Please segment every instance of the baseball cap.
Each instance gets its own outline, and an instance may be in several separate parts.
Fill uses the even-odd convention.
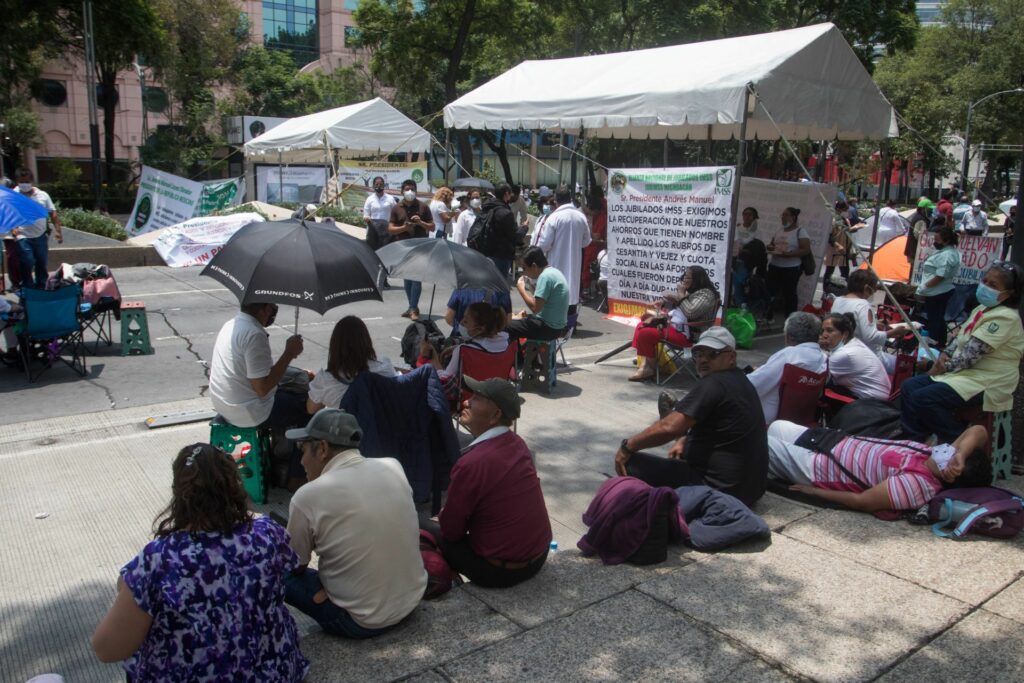
[[[918,208],[924,208],[931,209],[935,207],[934,203],[930,199],[926,197],[921,197],[917,204]]]
[[[982,202],[980,200],[976,199],[972,201],[971,205],[974,206],[982,206]]]
[[[543,198],[549,197],[553,195],[553,191],[547,185],[542,185],[538,190],[538,197]]]
[[[734,337],[725,327],[719,326],[713,326],[704,331],[698,339],[693,348],[698,348],[702,347],[717,350],[722,350],[727,349],[736,350],[736,342]]]
[[[463,380],[466,387],[473,393],[488,399],[497,405],[505,417],[513,419],[519,419],[521,412],[520,406],[524,401],[518,394],[514,385],[507,381],[495,378],[479,381],[465,375]]]
[[[333,445],[340,446],[358,446],[362,437],[362,433],[357,421],[354,416],[342,410],[333,408],[323,408],[313,415],[306,427],[287,430],[284,437],[294,441],[315,440],[324,440]]]

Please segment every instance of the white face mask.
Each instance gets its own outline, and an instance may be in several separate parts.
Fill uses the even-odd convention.
[[[33,187],[31,182],[23,182],[18,184],[18,190],[23,193],[27,193],[32,191]]]
[[[480,209],[482,205],[482,200],[478,198],[475,198],[470,201],[470,204],[471,208],[476,209]]]
[[[465,338],[469,338],[469,333],[466,327],[460,322],[457,328],[459,335]]]
[[[407,190],[403,192],[403,196],[405,200],[410,202],[416,199],[416,195],[415,191],[411,190]]]

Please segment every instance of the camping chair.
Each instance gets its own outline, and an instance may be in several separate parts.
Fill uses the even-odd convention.
[[[78,316],[82,289],[76,284],[55,290],[47,290],[24,288],[21,299],[25,309],[25,327],[19,337],[19,347],[28,380],[33,383],[51,364],[57,357],[83,377],[87,372],[84,354],[84,346],[81,323]],[[34,359],[42,360],[45,366],[33,375],[31,364]],[[65,353],[70,356],[70,360],[64,358]]]
[[[554,347],[552,353],[552,366],[554,366],[557,359],[556,354],[561,355],[562,365],[566,367],[569,365],[565,357],[563,348],[570,340],[574,332],[578,322],[579,315],[578,313],[568,316],[566,329],[563,335],[553,341]]]
[[[828,372],[814,373],[792,364],[785,364],[779,387],[779,407],[776,419],[789,421],[809,427],[816,426],[818,422],[818,412]]]
[[[703,330],[716,324],[716,320],[688,322],[690,345],[686,346],[677,345],[664,339],[659,342],[655,359],[655,384],[662,385],[668,383],[680,370],[685,369],[695,381],[699,378],[696,371],[696,365],[692,356],[692,347],[697,341]],[[661,376],[661,361],[664,353],[675,369],[662,380]]]
[[[463,379],[467,376],[479,381],[495,378],[508,380],[516,384],[518,389],[518,374],[516,366],[518,354],[518,340],[510,340],[509,346],[504,352],[496,353],[465,346],[460,350],[460,368],[457,404],[454,411],[456,430],[461,426],[458,422],[459,409],[461,402],[467,398],[469,391],[463,387]],[[515,422],[512,429],[515,431]]]

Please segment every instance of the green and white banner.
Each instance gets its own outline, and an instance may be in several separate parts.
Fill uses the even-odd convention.
[[[126,230],[130,236],[137,236],[154,230],[186,221],[194,215],[203,191],[203,184],[149,167],[144,165],[140,181],[135,204],[126,226]]]
[[[204,183],[201,197],[194,216],[206,216],[217,211],[239,204],[241,199],[244,195],[244,179],[230,179],[221,181],[213,181]]]

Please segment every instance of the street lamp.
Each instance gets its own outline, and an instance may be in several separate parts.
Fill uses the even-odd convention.
[[[962,190],[965,194],[968,180],[969,152],[971,121],[973,115],[973,111],[976,106],[992,98],[1002,95],[1012,93],[1024,93],[1024,88],[1018,87],[1018,88],[1001,91],[990,94],[970,104],[968,108],[967,123],[964,138],[964,147],[962,163],[962,175],[961,175],[963,186]]]

